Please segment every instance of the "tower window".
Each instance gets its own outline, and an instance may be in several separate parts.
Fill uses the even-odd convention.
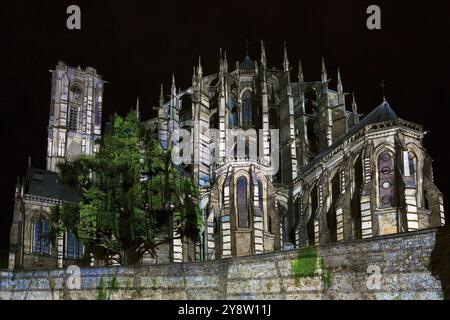
[[[77,131],[77,128],[78,108],[76,105],[72,105],[70,106],[69,123],[69,130],[72,131]]]
[[[229,128],[234,128],[237,124],[238,120],[236,104],[236,97],[233,95],[231,95],[228,100],[228,124]]]
[[[44,218],[42,217],[38,217],[33,223],[33,253],[40,254],[44,254],[49,255],[50,253],[50,243],[45,237],[49,229],[49,225],[48,221]]]
[[[248,204],[247,189],[247,179],[243,176],[238,178],[237,183],[237,203],[238,223],[238,227],[241,228],[248,228],[249,226],[248,211],[248,207],[247,202]]]
[[[248,89],[243,93],[242,100],[242,126],[247,127],[245,126],[250,126],[252,123],[252,106],[251,93]]]
[[[58,151],[57,155],[60,157],[64,157],[65,155],[65,133],[63,132],[59,132],[58,141]]]

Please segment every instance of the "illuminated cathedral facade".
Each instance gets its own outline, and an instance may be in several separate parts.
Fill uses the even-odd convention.
[[[176,238],[156,261],[144,257],[143,262],[174,262],[208,260],[266,253],[307,246],[322,245],[418,230],[445,224],[443,198],[433,181],[432,160],[422,144],[424,133],[421,125],[400,119],[385,99],[371,113],[360,119],[354,96],[350,99],[344,91],[341,76],[337,70],[337,89],[330,89],[326,67],[323,60],[320,80],[306,81],[300,62],[293,72],[285,46],[282,68],[269,67],[264,45],[261,41],[260,61],[252,60],[248,54],[243,60],[230,67],[225,53],[221,52],[217,74],[205,75],[200,60],[194,68],[191,88],[177,90],[174,76],[167,100],[162,87],[157,117],[142,122],[143,127],[154,131],[164,148],[175,146],[174,159],[183,171],[194,179],[201,191],[200,206],[203,212],[205,229],[198,244]],[[56,183],[56,163],[73,160],[81,154],[93,154],[98,148],[96,141],[101,134],[102,95],[104,82],[94,69],[75,69],[60,63],[53,73],[46,170],[36,170],[29,166],[27,177],[16,185],[16,202],[11,235],[10,266],[29,268],[35,266],[61,266],[74,262],[74,256],[83,254],[82,245],[68,235],[61,235],[55,249],[39,242],[36,233],[43,232],[50,206],[61,201],[76,202],[78,198]]]

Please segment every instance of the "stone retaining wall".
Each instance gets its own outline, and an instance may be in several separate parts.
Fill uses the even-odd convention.
[[[206,262],[81,269],[81,289],[69,289],[67,285],[69,274],[65,270],[2,272],[0,276],[0,299],[204,299],[438,299],[449,298],[449,255],[450,229],[437,228],[389,236],[349,242],[332,245],[246,257],[219,260]]]

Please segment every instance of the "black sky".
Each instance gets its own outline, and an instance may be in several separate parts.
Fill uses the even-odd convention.
[[[44,168],[50,95],[50,70],[60,59],[73,66],[94,66],[108,83],[104,93],[104,116],[117,112],[124,115],[134,104],[139,95],[143,119],[153,116],[152,107],[158,104],[160,82],[169,88],[172,72],[176,76],[177,87],[188,88],[192,77],[192,67],[201,55],[205,74],[217,73],[218,69],[219,48],[226,49],[230,66],[245,56],[245,41],[249,41],[250,57],[259,60],[259,41],[265,40],[269,65],[281,68],[283,41],[287,42],[289,57],[293,71],[292,78],[296,80],[298,59],[302,60],[306,81],[320,79],[321,56],[325,57],[329,77],[335,87],[336,68],[340,66],[345,91],[355,91],[360,112],[366,114],[381,102],[380,81],[386,81],[388,101],[400,117],[423,125],[429,133],[425,139],[425,146],[433,158],[436,184],[444,193],[447,205],[450,188],[449,175],[450,153],[448,143],[450,122],[447,116],[450,105],[450,5],[448,1],[370,1],[270,1],[266,0],[212,1],[139,1],[135,0],[119,1],[27,1],[7,1],[1,2],[0,21],[0,115],[2,138],[0,237],[0,250],[7,250],[10,224],[13,211],[13,194],[16,177],[25,174],[27,157],[31,155],[33,166]],[[66,7],[71,4],[80,5],[82,13],[82,31],[69,31],[66,27]],[[382,30],[371,31],[366,28],[366,8],[371,4],[378,4],[382,11]]]

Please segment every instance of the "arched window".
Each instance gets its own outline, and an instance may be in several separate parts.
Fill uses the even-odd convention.
[[[250,158],[250,148],[249,137],[245,137],[245,158],[248,159]]]
[[[414,154],[412,152],[408,152],[408,158],[409,172],[411,176],[415,177],[416,170],[415,169],[416,158]]]
[[[410,187],[415,187],[416,185],[416,173],[417,159],[414,153],[410,151],[403,153],[404,160],[404,173],[406,185]]]
[[[262,212],[264,212],[264,190],[262,181],[259,178],[258,181],[258,190],[259,202],[259,206]]]
[[[67,258],[76,259],[80,259],[82,258],[84,253],[84,249],[83,245],[80,240],[77,239],[73,233],[67,232],[66,235],[66,254]]]
[[[271,235],[272,233],[272,217],[270,216],[268,216],[268,231]]]
[[[315,130],[315,124],[313,119],[309,119],[307,122],[307,135],[308,143],[310,154],[309,153],[310,158],[314,157],[318,151],[318,139]]]
[[[237,127],[238,119],[238,115],[236,101],[236,97],[233,95],[231,95],[228,100],[228,124],[229,128],[234,128],[236,125]]]
[[[77,131],[78,111],[78,106],[74,104],[73,103],[70,107],[69,120],[69,130],[74,132]]]
[[[278,118],[277,111],[275,108],[270,108],[269,113],[269,124],[270,128],[277,129],[279,128]]]
[[[425,209],[429,209],[429,202],[427,190],[425,190],[424,193],[424,207]]]
[[[243,93],[242,98],[242,125],[243,127],[250,126],[252,123],[252,106],[251,91],[247,90]]]
[[[69,124],[68,129],[71,131],[76,131],[77,129],[78,113],[78,108],[83,102],[83,91],[82,84],[77,82],[76,82],[71,85],[70,90],[70,95]]]
[[[388,151],[384,151],[379,155],[378,160],[378,174],[379,196],[379,204],[380,208],[388,208],[394,206],[394,160],[392,154]]]
[[[219,229],[219,227],[218,222],[216,217],[214,217],[213,222],[213,233],[216,234],[218,233]]]
[[[247,202],[248,204],[247,189],[247,179],[242,176],[238,178],[237,183],[237,203],[238,223],[238,227],[241,228],[248,228],[249,226],[248,211],[248,207]]]
[[[49,229],[49,224],[47,220],[43,217],[39,217],[34,220],[33,225],[33,253],[39,254],[43,254],[50,255],[50,243],[45,237]]]

